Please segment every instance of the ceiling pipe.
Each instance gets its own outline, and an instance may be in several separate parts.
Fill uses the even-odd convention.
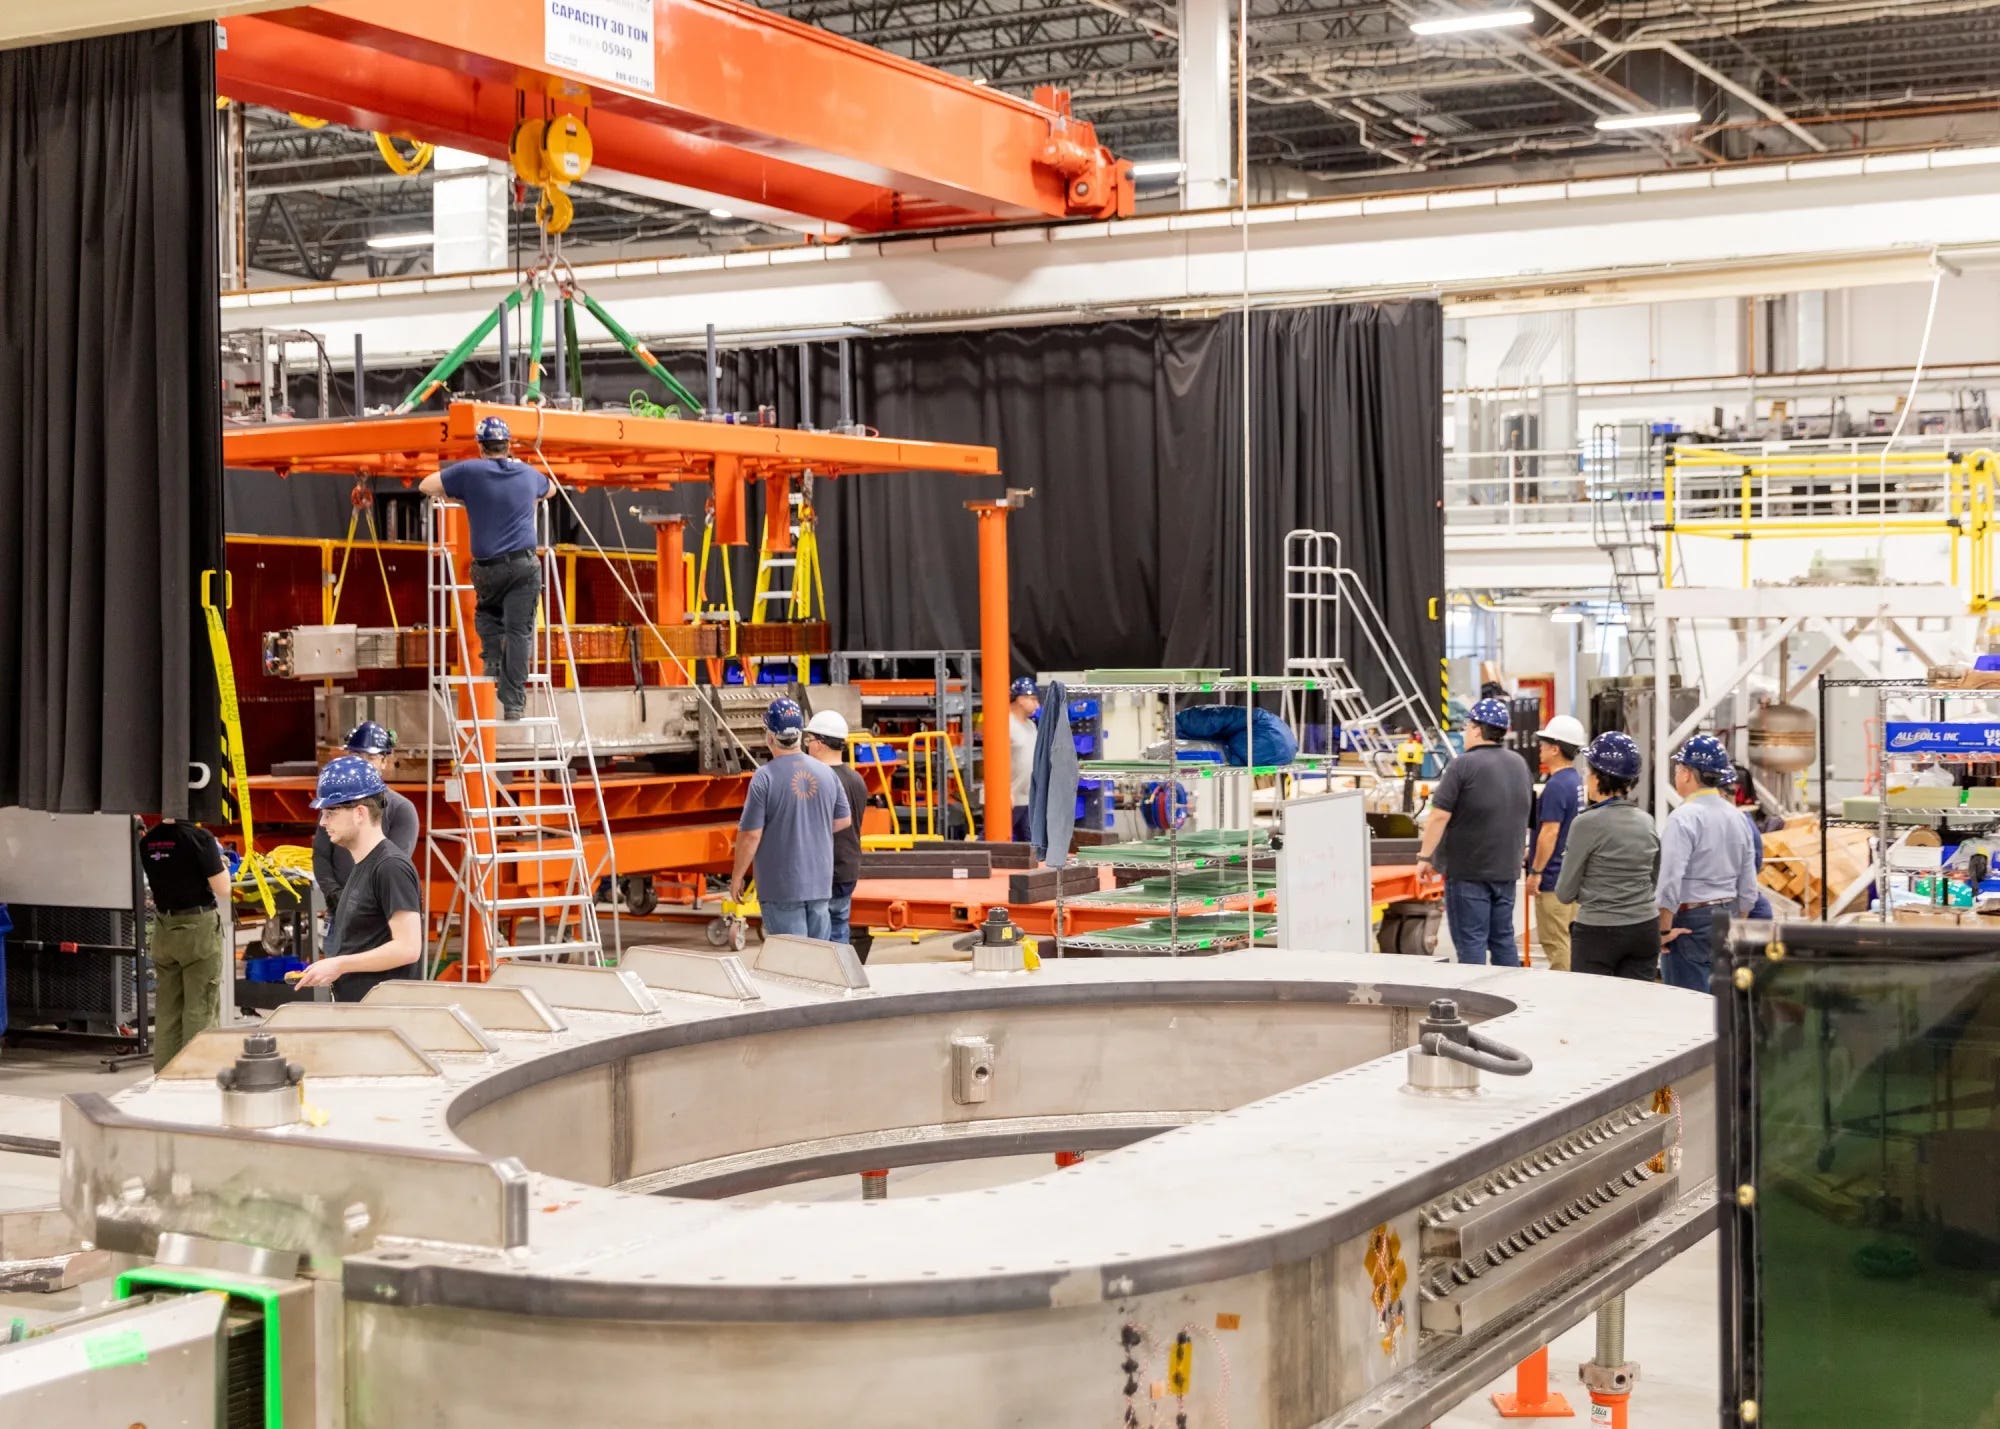
[[[1355,125],[1362,147],[1407,168],[1422,169],[1422,162],[1375,141],[1368,132],[1369,118],[1346,105],[1252,65],[1247,68],[1245,80],[1263,83],[1293,101],[1307,103]],[[1120,0],[1088,0],[1096,7],[1126,19],[1160,38],[1179,44],[1177,28],[1171,23],[1142,13]]]
[[[1657,39],[1629,42],[1611,39],[1603,35],[1589,22],[1573,14],[1554,0],[1531,0],[1532,4],[1604,50],[1608,56],[1655,49],[1667,54],[1689,69],[1750,106],[1814,151],[1822,153],[1829,152],[1829,146],[1805,129],[1783,110],[1699,59],[1671,40]]]

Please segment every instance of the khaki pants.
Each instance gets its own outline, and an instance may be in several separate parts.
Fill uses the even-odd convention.
[[[1566,971],[1571,970],[1571,926],[1577,912],[1577,905],[1560,902],[1554,893],[1538,891],[1535,895],[1536,932],[1545,965],[1553,970]]]
[[[216,1025],[219,1017],[219,988],[222,971],[222,931],[219,911],[209,910],[157,916],[153,927],[150,953],[155,972],[155,1020],[152,1053],[154,1069],[159,1072],[199,1032]]]

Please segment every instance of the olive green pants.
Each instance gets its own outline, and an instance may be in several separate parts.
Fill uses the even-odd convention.
[[[223,964],[222,927],[218,910],[158,915],[153,924],[150,953],[155,972],[155,1019],[152,1050],[154,1068],[161,1071],[196,1034],[216,1025],[219,1017],[219,990]]]

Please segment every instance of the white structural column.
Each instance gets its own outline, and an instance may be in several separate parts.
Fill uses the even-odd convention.
[[[1178,0],[1180,156],[1183,164],[1183,205],[1189,209],[1220,208],[1232,203],[1231,175],[1233,166],[1230,73],[1231,6],[1228,0]]]
[[[507,266],[509,181],[505,167],[487,161],[483,156],[439,147],[432,160],[437,176],[432,187],[433,274],[489,271]]]

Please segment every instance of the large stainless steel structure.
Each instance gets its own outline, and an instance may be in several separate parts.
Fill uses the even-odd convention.
[[[298,1253],[317,1329],[286,1340],[287,1424],[676,1425],[1110,1425],[1184,1413],[1189,1425],[1417,1425],[1705,1233],[1713,1221],[1712,1003],[1705,997],[1628,982],[1355,955],[1255,951],[1203,959],[1071,960],[1012,975],[933,965],[864,968],[824,946],[776,938],[745,960],[642,951],[622,970],[514,967],[504,987],[422,988],[422,1001],[455,1000],[496,1050],[469,1053],[459,1020],[385,1014],[277,1035],[281,1054],[306,1063],[306,1119],[276,1131],[228,1131],[211,1064],[229,1049],[190,1047],[192,1076],[165,1076],[113,1099],[73,1097],[64,1108],[64,1205],[83,1235],[105,1248],[218,1268],[222,1242]],[[1041,1178],[969,1193],[838,1203],[731,1202],[735,1192],[861,1169],[1057,1149],[1107,1152]],[[1421,1092],[1407,1085],[1413,1030],[1439,996],[1535,1065],[1467,1091]],[[433,1023],[457,1035],[426,1046]]]

